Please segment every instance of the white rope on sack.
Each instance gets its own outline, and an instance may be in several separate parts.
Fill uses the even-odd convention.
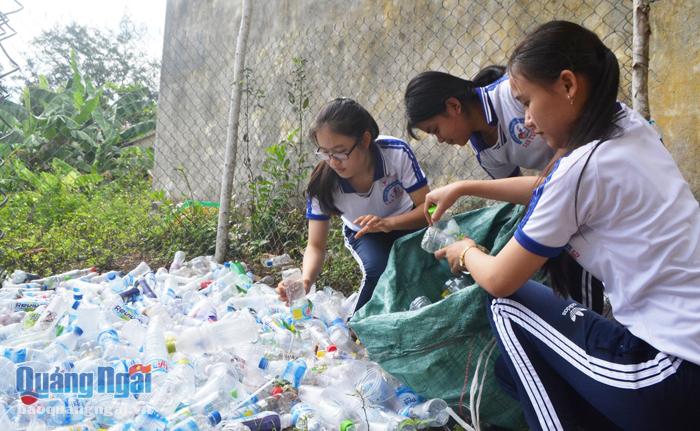
[[[481,431],[479,412],[482,395],[488,369],[487,363],[495,350],[496,344],[495,339],[491,339],[484,347],[479,354],[470,390],[470,397],[469,406],[471,421],[475,428],[475,431]],[[483,370],[480,378],[479,372],[482,368],[483,363]]]

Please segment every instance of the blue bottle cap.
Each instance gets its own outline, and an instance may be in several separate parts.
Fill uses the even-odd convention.
[[[83,329],[77,326],[75,328],[74,326],[73,332],[80,336],[83,334]]]
[[[259,368],[264,370],[265,368],[266,370],[269,365],[269,362],[267,358],[263,357],[262,357],[259,362],[258,367]]]
[[[221,418],[222,420],[220,413],[217,411],[212,411],[209,415],[209,420],[211,424],[215,426],[216,425],[221,422]]]
[[[110,281],[115,279],[117,274],[115,272],[111,272],[107,274],[107,280]]]
[[[398,387],[395,392],[397,396],[407,393],[414,394],[416,394],[414,390],[407,386],[403,385],[399,387]]]

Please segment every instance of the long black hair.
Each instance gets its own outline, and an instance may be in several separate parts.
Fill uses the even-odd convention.
[[[619,64],[614,54],[600,39],[595,33],[575,23],[564,21],[550,21],[529,34],[515,49],[509,60],[508,69],[511,76],[521,76],[529,81],[544,85],[552,84],[559,78],[562,71],[567,70],[585,76],[589,83],[590,93],[563,149],[567,152],[597,140],[598,144],[589,153],[577,182],[573,203],[576,216],[576,224],[579,225],[577,206],[581,177],[593,153],[599,148],[600,144],[619,135],[621,130],[617,123],[618,115],[617,97],[619,84]],[[570,296],[569,287],[577,284],[569,279],[576,261],[567,253],[562,253],[558,257],[550,259],[545,265],[555,291],[565,296]],[[554,159],[543,172],[538,184],[547,176],[555,161]]]
[[[309,133],[310,139],[318,145],[316,135],[319,129],[326,126],[334,133],[354,138],[356,142],[361,140],[366,132],[370,134],[372,143],[378,137],[379,133],[378,125],[370,113],[361,105],[353,99],[345,98],[336,98],[325,105],[317,115]],[[320,161],[312,172],[306,191],[308,197],[315,197],[319,202],[322,212],[331,215],[339,215],[340,212],[333,202],[333,193],[336,188],[339,177],[326,161]]]
[[[479,71],[472,80],[466,80],[444,72],[436,71],[429,71],[423,72],[411,79],[405,90],[404,99],[407,121],[407,133],[417,140],[414,130],[417,124],[433,117],[446,111],[445,101],[452,97],[456,98],[461,104],[464,110],[479,103],[479,97],[476,88],[485,86],[499,79],[506,71],[505,66],[495,65],[490,65]]]

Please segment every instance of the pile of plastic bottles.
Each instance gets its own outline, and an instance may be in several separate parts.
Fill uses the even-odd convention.
[[[278,430],[292,427],[302,430],[412,430],[444,425],[448,419],[447,404],[439,399],[425,400],[365,358],[367,354],[345,325],[357,296],[346,297],[328,287],[305,295],[297,268],[283,271],[290,303],[281,302],[273,288],[257,280],[241,262],[215,263],[211,257],[198,257],[186,262],[183,252],[177,252],[169,269],[161,268],[154,271],[144,262],[126,274],[117,272],[99,273],[90,268],[42,278],[16,270],[0,288],[0,430],[37,430],[90,431],[104,429],[117,431]],[[270,260],[269,267],[290,261],[283,258]]]

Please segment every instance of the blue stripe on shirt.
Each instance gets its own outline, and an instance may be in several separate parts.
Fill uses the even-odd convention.
[[[529,251],[540,256],[550,258],[558,256],[564,248],[564,246],[560,247],[550,247],[539,243],[528,236],[522,229],[522,227],[518,227],[514,234],[514,237],[519,244],[524,248]]]
[[[419,183],[426,180],[425,176],[423,175],[415,155],[408,145],[404,142],[399,140],[382,139],[375,142],[383,148],[392,149],[400,149],[404,151],[408,156],[411,162],[412,168],[418,184]],[[411,188],[415,186],[415,184],[411,186]],[[407,189],[404,187],[405,191]]]
[[[554,173],[558,167],[561,159],[556,162],[551,171],[542,184],[537,187],[533,193],[529,203],[527,212],[519,224],[519,228],[523,228],[530,217],[541,197],[543,192],[546,185],[551,179]]]
[[[312,220],[329,220],[330,218],[329,216],[321,214],[313,214],[312,209],[312,203],[310,198],[307,198],[306,213],[306,218]]]

